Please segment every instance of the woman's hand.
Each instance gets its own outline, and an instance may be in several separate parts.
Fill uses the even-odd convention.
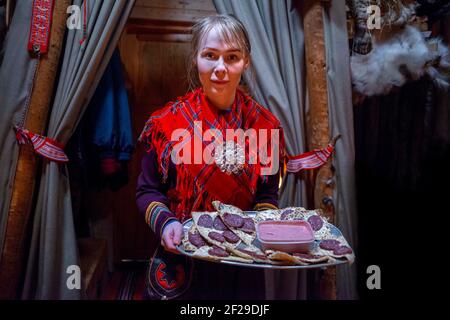
[[[176,248],[176,244],[177,245],[181,243],[182,229],[182,224],[178,221],[174,221],[176,222],[172,222],[165,226],[162,233],[161,244],[165,249],[165,250],[169,251],[173,253],[179,254],[179,252]]]

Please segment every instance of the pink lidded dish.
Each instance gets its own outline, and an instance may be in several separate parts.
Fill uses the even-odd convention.
[[[314,233],[311,226],[307,221],[297,220],[286,220],[276,221],[272,220],[270,221],[265,221],[259,222],[256,226],[257,237],[259,242],[260,242],[263,250],[276,250],[286,252],[306,252],[310,250],[314,240]]]

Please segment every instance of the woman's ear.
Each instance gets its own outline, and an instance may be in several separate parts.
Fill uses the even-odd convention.
[[[249,57],[245,57],[244,60],[244,70],[246,70],[250,65],[250,59]]]

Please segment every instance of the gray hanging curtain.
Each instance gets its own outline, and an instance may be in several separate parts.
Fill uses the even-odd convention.
[[[4,7],[0,7],[0,65],[1,65],[3,58],[3,44],[5,36],[7,31],[6,20],[6,8]]]
[[[213,0],[218,13],[231,13],[241,20],[249,32],[252,49],[253,68],[251,73],[245,76],[245,80],[249,85],[256,100],[266,107],[278,117],[282,123],[285,135],[287,152],[292,155],[299,154],[305,152],[305,129],[306,95],[304,59],[304,46],[303,29],[301,17],[291,0],[281,1],[261,0],[263,1]],[[266,271],[266,299],[306,299],[306,272],[290,271]],[[306,198],[305,189],[305,182],[296,178],[294,174],[288,173],[283,179],[283,183],[280,192],[280,207],[305,205]]]
[[[251,36],[254,76],[245,76],[257,101],[268,108],[281,120],[285,133],[288,154],[294,155],[305,152],[305,115],[307,111],[307,105],[304,60],[304,49],[303,26],[300,14],[295,7],[297,1],[291,0],[280,1],[260,0],[241,1],[237,0],[214,0],[218,13],[232,13],[244,23]],[[335,191],[335,202],[338,226],[354,247],[356,229],[354,224],[356,215],[354,192],[354,169],[353,124],[347,36],[345,20],[345,1],[334,1],[325,14],[329,101],[331,129],[333,136],[339,132],[342,136],[336,146],[335,161],[337,185]],[[307,272],[285,271],[266,272],[266,298],[271,299],[307,299]],[[280,195],[280,207],[289,206],[305,206],[306,197],[304,181],[298,180],[292,173],[284,177]],[[352,266],[350,274],[348,267],[338,268],[338,298],[345,299],[355,297],[355,281],[356,267]]]
[[[331,136],[342,134],[336,145],[333,163],[335,170],[335,179],[336,183],[333,196],[336,218],[335,223],[356,252],[356,262],[351,266],[345,266],[337,267],[337,299],[357,299],[357,263],[358,259],[356,195],[355,178],[355,151],[352,94],[347,27],[345,1],[333,1],[330,6],[326,6],[324,12],[324,26],[326,54],[329,120]]]
[[[61,71],[54,102],[51,112],[47,136],[56,140],[63,144],[67,143],[81,118],[84,111],[98,84],[116,45],[135,1],[126,1],[88,1],[87,26],[87,38],[81,46],[80,41],[83,35],[81,31],[73,30],[68,31]],[[79,261],[73,217],[68,172],[66,166],[52,162],[44,161],[34,216],[31,246],[28,259],[25,283],[22,297],[26,299],[78,299],[82,297],[80,290],[70,290],[66,284],[68,277],[67,268],[72,265],[79,265]],[[80,0],[72,4],[81,6],[81,13],[85,2]]]
[[[13,125],[18,123],[23,113],[23,110],[27,96],[32,84],[34,66],[36,61],[30,57],[27,50],[28,36],[23,36],[29,34],[30,24],[32,9],[32,1],[19,1],[16,6],[15,13],[3,44],[4,52],[2,63],[0,67],[0,106],[2,115],[0,117],[0,157],[0,255],[1,258],[4,245],[6,228],[13,184],[19,149],[15,136]]]

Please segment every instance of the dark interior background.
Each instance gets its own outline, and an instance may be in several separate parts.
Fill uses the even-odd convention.
[[[368,99],[360,106],[356,106],[354,110],[356,153],[356,164],[359,222],[359,289],[361,298],[372,297],[383,294],[393,298],[412,295],[428,285],[439,283],[439,265],[443,254],[435,251],[438,240],[446,234],[444,219],[448,212],[450,169],[450,102],[448,90],[440,90],[428,79],[424,79],[407,85],[390,95]],[[367,278],[366,267],[372,264],[380,265],[381,271],[381,285],[383,290],[379,292],[367,290],[365,282]]]

